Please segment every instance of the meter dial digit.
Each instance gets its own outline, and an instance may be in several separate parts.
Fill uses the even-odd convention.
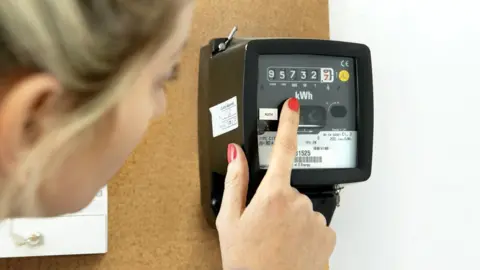
[[[311,71],[310,69],[309,74],[310,72],[309,77],[310,75],[309,79],[313,81],[319,80],[318,79],[319,77],[318,70],[314,69],[312,70]]]
[[[271,69],[268,69],[268,79],[270,80],[274,80],[275,78],[275,70],[273,68],[269,68]]]
[[[322,68],[321,71],[322,76],[321,81],[323,83],[332,83],[334,80],[334,70],[331,68]]]
[[[286,73],[285,69],[280,69],[279,72],[279,79],[281,80],[285,80],[286,78]]]
[[[296,81],[297,79],[297,70],[295,69],[289,69],[288,72],[288,77],[289,75],[288,80],[291,81]]]
[[[301,70],[300,71],[300,80],[304,81],[308,79],[308,75],[307,70],[303,69]]]

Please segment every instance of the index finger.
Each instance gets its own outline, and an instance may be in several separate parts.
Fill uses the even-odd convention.
[[[297,134],[299,122],[299,112],[300,108],[299,101],[295,98],[290,98],[284,103],[281,111],[277,134],[274,143],[270,158],[270,162],[267,174],[271,177],[266,177],[265,181],[275,181],[271,184],[290,185],[291,171],[293,167],[294,158],[295,158],[297,150]]]

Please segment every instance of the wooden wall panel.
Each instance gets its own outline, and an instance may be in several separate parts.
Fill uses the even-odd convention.
[[[301,1],[281,0],[239,0],[235,1],[199,0],[197,5],[191,38],[183,56],[180,80],[170,87],[168,99],[168,114],[159,121],[153,124],[143,143],[139,146],[122,169],[111,182],[109,194],[109,253],[103,256],[79,256],[0,260],[0,270],[52,270],[56,269],[93,270],[194,269],[202,270],[221,269],[220,256],[216,233],[209,228],[204,221],[199,204],[199,193],[196,125],[196,98],[199,48],[211,38],[227,35],[235,24],[240,28],[236,36],[277,37],[328,38],[328,0],[305,0]]]

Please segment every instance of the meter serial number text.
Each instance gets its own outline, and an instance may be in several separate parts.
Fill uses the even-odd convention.
[[[302,157],[307,156],[311,156],[311,151],[309,150],[299,150],[301,151],[297,151],[296,155],[297,157],[302,156]]]

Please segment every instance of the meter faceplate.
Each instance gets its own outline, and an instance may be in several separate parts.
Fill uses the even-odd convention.
[[[336,68],[340,74],[333,73],[336,80],[340,79],[342,60],[351,60],[346,69],[349,73],[348,86],[344,85],[345,96],[337,96],[339,102],[346,102],[346,111],[340,107],[335,108],[335,114],[345,114],[352,113],[349,121],[341,121],[340,129],[350,129],[355,125],[356,136],[336,133],[334,137],[350,138],[355,137],[356,150],[352,150],[348,143],[346,152],[339,158],[330,158],[336,162],[323,163],[323,167],[318,165],[312,169],[299,168],[292,170],[292,186],[303,189],[320,188],[321,186],[336,185],[365,181],[370,177],[372,161],[373,135],[373,93],[371,55],[368,47],[362,44],[335,41],[313,40],[278,39],[266,39],[262,40],[251,40],[245,48],[245,56],[243,90],[243,100],[248,101],[244,104],[243,113],[243,123],[244,146],[249,164],[250,175],[261,177],[266,171],[266,162],[260,162],[258,134],[263,132],[259,128],[259,110],[264,105],[258,104],[268,99],[260,98],[261,86],[262,82],[268,82],[268,66],[288,66],[298,68],[306,68],[310,65],[314,68]],[[271,107],[275,102],[279,107],[281,98],[285,99],[292,96],[293,92],[289,92],[285,89],[284,97],[279,96],[264,106]],[[325,111],[325,119],[324,128],[337,128],[332,125],[332,119],[328,115],[332,113],[331,107],[329,112]],[[330,86],[330,91],[337,91],[338,86],[334,81]],[[301,99],[302,106],[300,110],[304,112],[308,103]],[[332,97],[325,94],[327,101],[335,102]],[[353,89],[356,95],[347,95]],[[269,89],[270,94],[275,89]],[[264,72],[263,78],[259,73]],[[355,161],[347,157],[354,157]]]
[[[356,99],[355,82],[355,63],[353,58],[316,55],[263,55],[259,56],[258,66],[257,106],[258,112],[257,125],[259,164],[261,169],[268,169],[268,163],[278,125],[279,107],[285,100],[291,97],[296,97],[301,103],[300,117],[300,123],[298,131],[298,149],[293,168],[295,170],[356,168],[357,162]]]

